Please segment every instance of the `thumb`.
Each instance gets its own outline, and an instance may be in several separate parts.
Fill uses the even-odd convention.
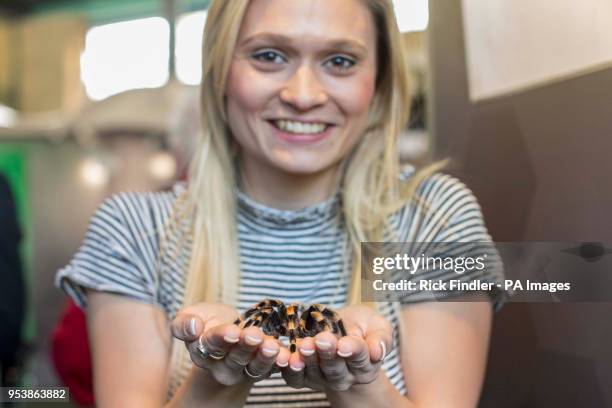
[[[391,352],[393,344],[393,327],[388,321],[381,316],[376,316],[370,320],[366,334],[365,339],[369,347],[372,360],[376,362],[384,360],[387,355]]]
[[[191,314],[178,314],[172,322],[171,325],[171,331],[173,336],[183,341],[191,342],[197,340],[204,328],[204,323],[197,315]]]

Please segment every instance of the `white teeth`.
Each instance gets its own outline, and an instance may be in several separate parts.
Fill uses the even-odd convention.
[[[327,125],[320,123],[306,123],[293,121],[283,120],[276,120],[275,125],[280,129],[284,131],[289,133],[302,134],[314,134],[323,132],[326,129]]]

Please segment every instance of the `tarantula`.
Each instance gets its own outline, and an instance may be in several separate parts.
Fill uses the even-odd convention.
[[[346,336],[346,331],[342,321],[337,313],[331,309],[319,304],[314,304],[306,308],[302,305],[295,303],[286,305],[281,301],[273,299],[264,299],[245,312],[235,323],[243,328],[251,326],[260,327],[265,334],[275,337],[285,336],[289,338],[291,353],[296,352],[296,339],[313,336],[328,329],[338,336]]]

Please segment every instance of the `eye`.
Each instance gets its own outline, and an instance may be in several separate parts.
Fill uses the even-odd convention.
[[[267,63],[277,64],[281,64],[287,61],[284,56],[277,52],[272,50],[264,50],[259,52],[254,53],[252,56],[255,60]]]
[[[342,55],[337,55],[329,59],[324,63],[334,69],[341,70],[347,70],[354,66],[357,62],[353,59]]]

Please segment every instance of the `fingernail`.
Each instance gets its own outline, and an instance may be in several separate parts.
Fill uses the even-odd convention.
[[[271,357],[276,355],[277,353],[278,355],[278,351],[277,349],[263,348],[261,350],[263,355],[267,357]]]
[[[380,343],[382,351],[382,356],[380,360],[381,361],[383,361],[386,357],[387,352],[386,350],[386,346],[384,342],[385,341],[381,341]]]
[[[224,335],[224,340],[229,343],[236,343],[240,340],[239,339],[238,337],[234,337],[227,335],[225,337]]]
[[[290,367],[293,371],[297,372],[301,371],[304,367],[303,365],[298,366],[292,365],[290,365]]]
[[[351,356],[354,353],[350,352],[342,352],[339,350],[338,349],[337,354],[341,357],[346,358]]]
[[[300,351],[302,355],[306,356],[310,356],[314,354],[315,352],[315,350],[313,349],[306,349],[300,348]]]
[[[289,364],[288,360],[287,362],[282,363],[280,362],[276,362],[276,363],[278,366],[283,368],[288,366]]]
[[[187,326],[187,334],[191,336],[195,336],[197,335],[196,328],[196,319],[193,317],[189,319]]]
[[[257,338],[249,335],[246,335],[245,338],[246,342],[251,345],[256,345],[260,344],[263,340],[261,338]]]
[[[331,343],[329,342],[319,340],[315,340],[315,345],[316,343],[317,347],[323,350],[327,350],[331,348]]]

